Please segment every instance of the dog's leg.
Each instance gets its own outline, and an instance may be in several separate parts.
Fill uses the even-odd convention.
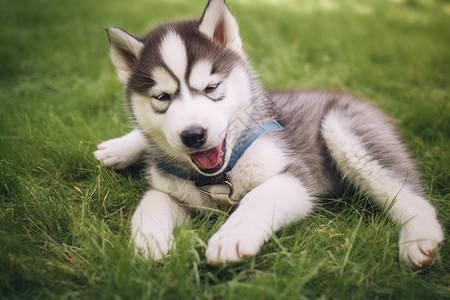
[[[116,169],[123,169],[139,161],[145,153],[146,146],[146,142],[145,138],[139,130],[136,129],[121,137],[105,141],[98,145],[98,150],[94,152],[95,158],[107,166]]]
[[[370,194],[378,207],[386,210],[393,222],[402,225],[399,242],[399,253],[400,259],[407,263],[413,269],[421,268],[430,265],[433,261],[443,239],[443,230],[438,222],[434,208],[408,181],[408,171],[415,171],[411,164],[411,170],[404,170],[403,178],[395,168],[400,166],[399,161],[404,160],[404,156],[397,155],[398,161],[392,161],[392,166],[383,166],[363,145],[360,138],[347,126],[348,122],[343,116],[336,113],[330,113],[324,120],[322,126],[322,133],[330,153],[342,174],[353,182],[362,190]],[[383,133],[388,136],[388,131]]]
[[[269,239],[272,234],[287,224],[301,219],[312,211],[314,204],[314,199],[310,196],[305,188],[299,180],[287,174],[281,174],[273,177],[251,191],[243,198],[235,212],[233,212],[229,218],[221,227],[218,232],[213,235],[209,241],[206,253],[206,257],[209,263],[218,264],[218,263],[235,262],[249,256],[255,255],[263,244]]]
[[[140,250],[145,257],[151,258],[158,260],[168,254],[173,242],[173,230],[178,226],[182,225],[189,218],[186,209],[181,207],[176,203],[166,194],[155,190],[151,190],[147,192],[134,213],[131,222],[131,234],[138,251]]]

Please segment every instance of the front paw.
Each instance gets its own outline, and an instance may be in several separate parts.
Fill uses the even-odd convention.
[[[144,257],[156,260],[160,260],[167,255],[172,245],[173,239],[173,227],[171,223],[171,216],[170,211],[163,208],[167,208],[167,204],[172,204],[168,201],[168,196],[162,193],[155,191],[149,191],[136,209],[131,220],[131,236],[135,246],[136,252],[141,253]]]
[[[268,239],[270,235],[263,229],[254,225],[244,224],[233,226],[223,227],[216,233],[211,238],[208,243],[208,246],[206,252],[206,258],[209,264],[219,264],[233,262],[237,262],[247,257],[256,255],[261,247]]]
[[[412,219],[410,222],[405,224],[400,234],[399,249],[399,253],[400,259],[408,264],[414,270],[430,266],[434,261],[441,245],[443,240],[443,232],[438,222],[434,219],[423,220],[422,222]]]
[[[173,232],[174,228],[184,223],[189,217],[187,210],[176,203],[165,193],[155,190],[150,190],[144,196],[133,215],[131,219],[131,235],[138,252],[141,252],[145,257],[159,260],[167,255],[173,244]]]
[[[128,144],[126,140],[122,137],[105,141],[98,145],[98,150],[94,152],[94,157],[108,167],[115,169],[124,169],[138,161],[142,154],[141,149],[137,148],[132,144]]]
[[[168,255],[169,251],[172,247],[173,243],[173,238],[170,234],[170,237],[166,235],[157,232],[153,232],[145,231],[140,230],[140,231],[133,233],[133,240],[136,250],[136,252],[142,254],[145,258],[154,260],[159,261],[164,257]]]
[[[137,252],[142,254],[146,258],[156,260],[160,260],[168,254],[173,244],[173,234],[169,227],[165,226],[161,226],[161,222],[156,218],[154,218],[150,215],[143,216],[139,206],[137,211],[133,216],[131,223],[131,232],[133,241]]]

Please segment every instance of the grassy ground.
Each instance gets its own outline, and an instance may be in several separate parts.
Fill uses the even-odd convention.
[[[131,127],[122,108],[121,88],[109,59],[105,26],[121,26],[136,34],[143,34],[148,28],[166,20],[188,16],[200,16],[205,1],[99,0],[28,0],[16,1],[0,0],[0,298],[63,298],[138,299],[301,299],[306,298],[367,299],[384,298],[407,299],[450,299],[450,244],[446,241],[435,265],[426,271],[413,272],[398,261],[397,227],[388,222],[384,215],[373,209],[364,195],[327,199],[325,206],[299,225],[290,226],[279,233],[264,247],[259,255],[238,264],[216,267],[207,265],[204,258],[204,243],[224,220],[199,217],[176,232],[177,248],[161,263],[150,262],[134,256],[129,241],[128,226],[130,217],[147,185],[138,168],[117,173],[98,165],[91,153],[99,142],[127,132]],[[379,104],[399,125],[419,162],[431,201],[436,205],[440,219],[449,233],[450,191],[450,90],[450,4],[445,1],[422,0],[370,1],[347,0],[295,1],[230,1],[230,5],[240,24],[244,43],[265,85],[272,88],[320,87],[350,91],[364,95]]]

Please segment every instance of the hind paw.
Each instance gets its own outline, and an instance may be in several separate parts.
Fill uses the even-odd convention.
[[[419,269],[427,267],[431,265],[434,261],[437,253],[438,253],[441,243],[436,241],[426,240],[420,241],[414,241],[406,242],[402,245],[400,245],[400,255],[401,259],[407,263],[412,269]]]
[[[413,270],[424,268],[430,266],[434,261],[442,243],[443,239],[443,232],[438,222],[434,219],[422,220],[422,222],[413,219],[409,223],[405,224],[400,234],[399,252],[400,259],[408,264]]]

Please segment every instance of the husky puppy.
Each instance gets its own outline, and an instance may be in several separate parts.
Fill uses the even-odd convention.
[[[258,253],[259,249],[272,235],[286,224],[301,220],[310,214],[321,196],[341,190],[344,180],[352,182],[355,187],[369,194],[375,205],[386,211],[393,222],[401,225],[399,258],[414,269],[428,266],[433,262],[444,236],[434,208],[424,196],[416,166],[393,123],[373,105],[358,97],[341,93],[313,91],[295,92],[270,92],[262,89],[244,53],[237,23],[223,0],[209,0],[201,19],[174,22],[157,27],[139,39],[119,28],[108,28],[111,56],[125,90],[126,101],[136,129],[124,136],[101,143],[94,156],[110,168],[123,169],[147,155],[150,190],[144,195],[131,220],[131,235],[137,249],[146,256],[158,260],[168,254],[173,242],[173,229],[188,221],[192,212],[210,212],[233,204],[236,209],[207,243],[206,260],[214,264],[235,262]]]

